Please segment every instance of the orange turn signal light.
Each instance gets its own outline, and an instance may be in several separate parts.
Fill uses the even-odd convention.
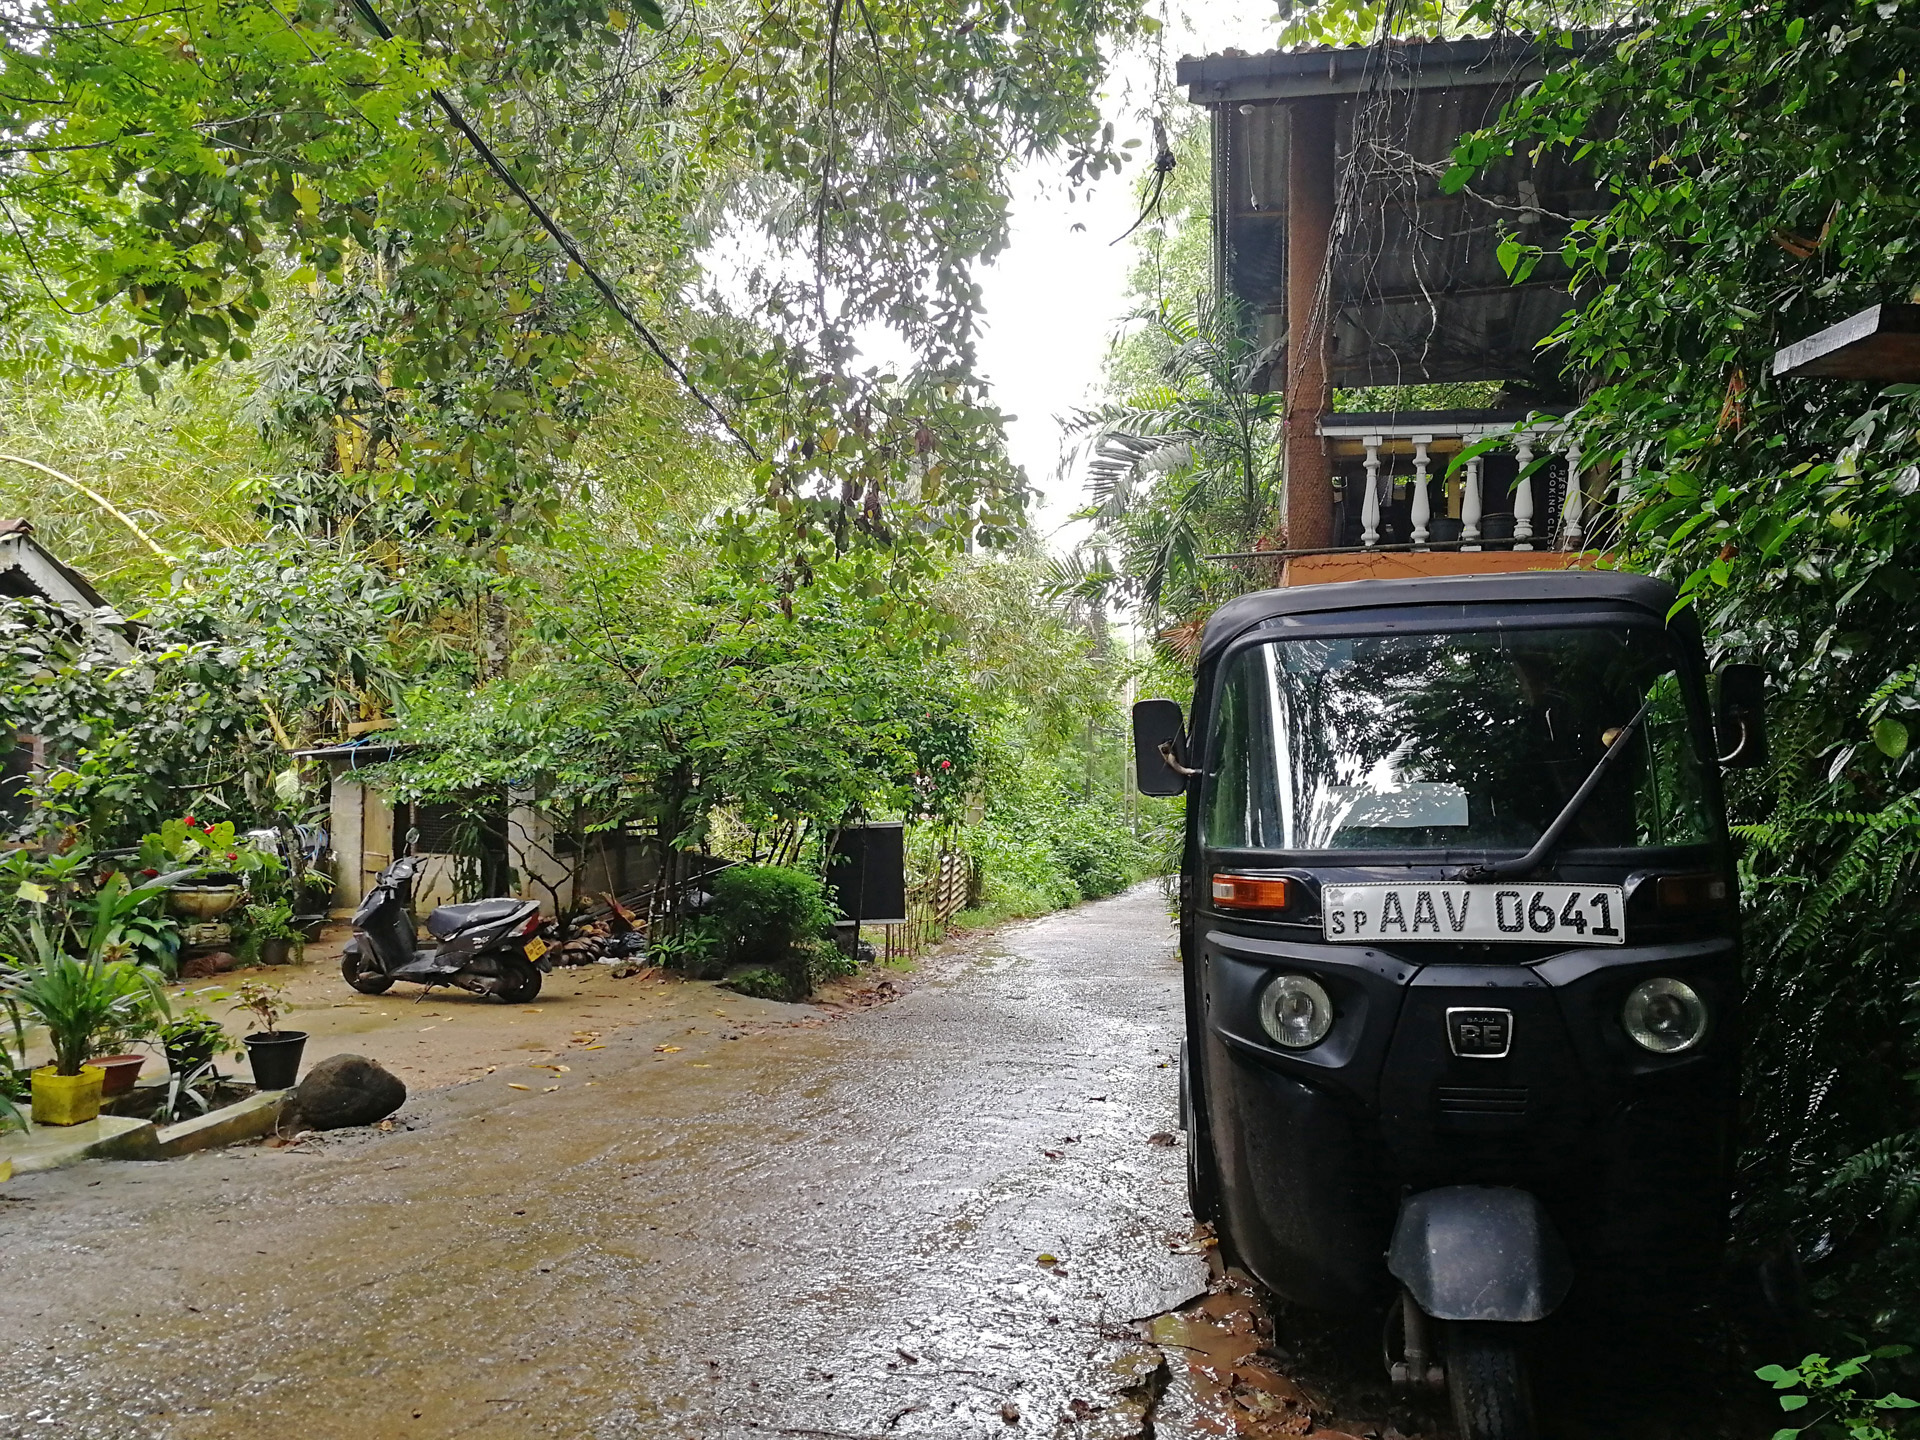
[[[1260,877],[1217,872],[1212,879],[1212,898],[1215,905],[1227,909],[1260,910],[1283,910],[1289,907],[1291,882],[1286,877]]]
[[[1656,906],[1661,911],[1695,911],[1720,909],[1728,903],[1728,884],[1723,876],[1710,873],[1681,875],[1665,875],[1657,878],[1653,892]]]

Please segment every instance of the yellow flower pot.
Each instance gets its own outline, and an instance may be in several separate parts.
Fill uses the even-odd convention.
[[[36,1124],[73,1125],[95,1120],[100,1113],[104,1072],[96,1066],[82,1065],[79,1076],[58,1075],[51,1065],[34,1070],[31,1075],[32,1117]]]

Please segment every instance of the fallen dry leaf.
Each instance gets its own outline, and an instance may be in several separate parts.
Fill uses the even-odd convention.
[[[1017,1425],[1021,1417],[1019,1407],[1012,1401],[1006,1401],[1001,1407],[1000,1411],[1003,1422],[1009,1425]]]
[[[656,1052],[673,1053],[677,1053],[683,1048],[676,1045],[656,1045],[654,1048]]]
[[[1177,1143],[1175,1135],[1170,1132],[1158,1132],[1148,1137],[1147,1143],[1154,1146],[1171,1147]]]
[[[532,1089],[527,1085],[514,1082],[509,1082],[508,1088],[525,1091]]]
[[[1050,1268],[1054,1266],[1058,1263],[1057,1257],[1050,1253],[1043,1252],[1037,1256],[1037,1263],[1044,1268]]]

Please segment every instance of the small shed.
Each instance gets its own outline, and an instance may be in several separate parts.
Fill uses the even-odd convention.
[[[602,893],[630,894],[650,883],[653,867],[640,837],[617,830],[589,833],[562,828],[533,803],[533,792],[518,790],[475,795],[465,802],[414,804],[395,799],[377,776],[366,773],[409,748],[375,734],[297,752],[296,757],[324,760],[330,771],[329,834],[335,869],[334,918],[349,918],[378,876],[397,855],[414,854],[425,862],[414,886],[416,911],[458,899],[510,894],[538,901],[549,916],[591,907]]]
[[[0,519],[0,596],[44,601],[58,607],[105,650],[122,661],[133,659],[134,649],[125,632],[128,627],[87,580],[34,539],[34,526],[25,518]],[[0,755],[0,829],[9,829],[26,818],[28,803],[19,793],[25,782],[44,761],[44,742],[38,735],[19,733],[0,737],[6,743]]]

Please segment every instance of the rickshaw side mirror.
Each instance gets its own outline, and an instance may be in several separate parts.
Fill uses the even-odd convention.
[[[1137,702],[1133,708],[1136,780],[1140,793],[1152,796],[1170,796],[1184,793],[1189,777],[1195,774],[1185,763],[1184,718],[1179,703],[1166,699],[1149,699]]]
[[[1720,763],[1727,768],[1752,768],[1764,765],[1769,758],[1765,722],[1765,670],[1758,665],[1736,664],[1723,667],[1719,674],[1718,742],[1720,749]]]

